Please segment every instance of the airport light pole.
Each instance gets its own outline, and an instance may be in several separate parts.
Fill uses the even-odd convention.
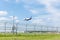
[[[17,22],[16,25],[16,36],[18,32],[17,33],[18,29],[18,26],[19,22]]]
[[[7,22],[4,23],[5,27],[5,34],[6,32],[6,28]]]
[[[14,17],[13,15],[13,22],[12,33],[14,34],[15,27],[14,22],[15,15]]]

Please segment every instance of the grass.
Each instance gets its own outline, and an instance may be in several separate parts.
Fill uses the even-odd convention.
[[[39,34],[29,33],[25,34],[27,33],[20,33],[22,34],[15,35],[9,34],[5,34],[7,35],[0,34],[0,40],[60,40],[60,34],[51,34],[43,33],[41,34],[37,33]]]

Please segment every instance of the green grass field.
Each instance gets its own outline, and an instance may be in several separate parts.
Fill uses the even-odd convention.
[[[42,34],[35,34],[31,33],[30,35],[30,33],[24,34],[22,33],[17,35],[13,35],[5,34],[7,35],[0,34],[0,40],[60,40],[60,34],[46,34],[48,33]]]

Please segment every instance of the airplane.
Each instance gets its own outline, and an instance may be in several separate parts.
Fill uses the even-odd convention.
[[[32,17],[28,18],[24,18],[25,21],[28,21],[32,19]]]

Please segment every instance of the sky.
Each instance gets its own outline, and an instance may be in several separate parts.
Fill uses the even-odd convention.
[[[24,23],[24,18],[27,18],[28,16],[28,18],[32,16],[32,20],[28,21],[31,22],[33,24],[37,24],[49,26],[60,27],[60,0],[0,0],[0,22],[11,22],[13,17],[14,16],[15,16],[14,20],[15,18],[15,22],[23,23],[22,22]]]

